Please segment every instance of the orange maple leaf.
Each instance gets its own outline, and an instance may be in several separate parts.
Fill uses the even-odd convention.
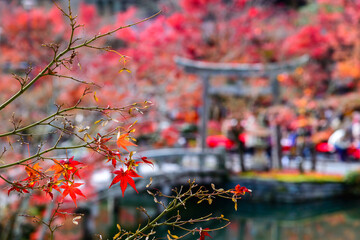
[[[39,163],[37,163],[32,166],[33,167],[27,166],[26,165],[25,170],[29,177],[28,176],[29,180],[31,178],[35,178],[41,175],[41,169],[42,169],[39,165]]]
[[[39,163],[37,163],[32,166],[28,165],[25,168],[25,170],[28,175],[29,176],[21,181],[27,181],[27,187],[32,188],[34,187],[36,183],[40,180],[41,176],[41,169],[42,169],[39,165]]]
[[[54,171],[55,172],[54,175],[61,175],[61,174],[64,170],[64,168],[59,161],[58,161],[54,159],[55,160],[53,160],[55,164],[48,169],[47,168],[46,172],[50,171]]]
[[[129,133],[127,133],[120,135],[120,131],[117,138],[117,143],[118,147],[120,147],[124,149],[129,152],[129,149],[128,151],[127,146],[137,146],[137,145],[127,139],[131,138],[127,135],[129,135]]]
[[[39,165],[39,163],[34,164],[32,167],[26,166],[26,168],[25,169],[29,177],[34,177],[41,174],[40,173],[40,172],[42,168]]]
[[[82,163],[73,160],[74,158],[75,157],[71,157],[70,159],[58,161],[57,160],[53,160],[55,164],[46,171],[55,171],[54,176],[59,177],[62,175],[63,175],[65,179],[69,179],[72,175],[73,174],[77,176],[79,178],[81,178],[78,171],[80,170],[75,166],[82,164]]]

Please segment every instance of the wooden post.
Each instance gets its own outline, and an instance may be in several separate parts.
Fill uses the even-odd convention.
[[[281,229],[282,230],[281,224],[278,220],[274,220],[276,221],[272,222],[271,229],[271,240],[280,240],[281,238],[282,233]]]
[[[317,159],[316,151],[315,146],[316,146],[315,143],[311,142],[310,144],[311,154],[311,171],[316,171]]]
[[[281,129],[279,125],[275,123],[276,124],[272,123],[274,124],[271,124],[272,128],[271,131],[272,147],[271,151],[272,155],[272,166],[270,167],[277,169],[282,169],[282,164],[281,159],[282,161],[281,140]],[[275,105],[279,104],[281,99],[280,96],[280,88],[279,83],[277,79],[277,75],[273,75],[272,77],[271,75],[271,89],[273,97],[273,105]]]
[[[209,116],[209,104],[210,106],[209,100],[209,96],[208,98],[209,92],[209,85],[210,87],[209,79],[209,75],[205,74],[202,75],[203,86],[202,101],[203,99],[202,114],[201,119],[200,140],[202,153],[204,153],[206,148],[207,129]]]

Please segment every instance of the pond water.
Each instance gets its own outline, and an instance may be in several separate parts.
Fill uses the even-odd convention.
[[[218,201],[209,206],[208,204],[198,205],[195,203],[190,203],[187,208],[181,215],[185,218],[193,218],[197,216],[205,215],[211,212],[216,216],[222,214],[232,222],[227,228],[214,232],[209,233],[215,240],[309,240],[315,239],[338,240],[344,240],[360,239],[360,200],[333,199],[324,201],[296,204],[256,203],[242,199],[238,203],[238,211],[234,211],[234,204],[230,201]],[[137,227],[135,222],[142,218],[136,210],[129,207],[124,201],[118,214],[118,218],[122,226],[126,225],[130,226],[132,222]],[[201,225],[202,228],[218,228],[225,222],[208,222]],[[167,228],[158,229],[158,237],[166,237]],[[156,208],[146,207],[150,213],[156,213]],[[190,235],[187,239],[199,239],[198,233],[196,236]],[[181,232],[171,229],[172,234],[181,235]],[[132,205],[136,205],[136,200],[131,200]],[[144,199],[140,200],[144,205]],[[150,199],[149,206],[153,199]]]
[[[345,240],[359,239],[360,233],[360,202],[353,200],[349,201],[343,200],[329,200],[325,201],[297,204],[279,204],[259,203],[243,202],[239,204],[239,210],[236,212],[229,212],[228,215],[232,222],[230,226],[216,235],[216,239],[229,240],[237,239],[246,240],[295,240],[310,239]]]

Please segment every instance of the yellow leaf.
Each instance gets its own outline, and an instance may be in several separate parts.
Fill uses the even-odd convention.
[[[91,135],[90,135],[87,133],[85,133],[84,140],[85,141],[89,139],[92,139]]]
[[[137,120],[129,126],[128,129],[130,129],[136,124],[138,120]]]
[[[117,239],[120,235],[120,232],[116,234],[113,238],[113,239]]]
[[[225,215],[220,214],[222,215],[220,216],[222,220],[229,221],[231,221],[223,216]]]
[[[94,93],[94,99],[97,103],[99,100],[96,95],[96,90]]]
[[[121,228],[119,224],[117,224],[117,227],[120,232],[121,230]]]
[[[82,132],[87,130],[91,128],[88,126],[84,127],[86,128],[80,127],[78,131],[78,132]]]
[[[126,72],[130,73],[132,72],[130,70],[126,68],[123,68],[119,70],[119,74],[120,73],[124,71],[128,71]]]
[[[169,235],[173,238],[176,239],[180,238],[178,236],[174,235],[171,234],[170,230],[168,230],[168,235],[169,233],[168,237]]]
[[[94,124],[97,124],[101,122],[102,121],[104,120],[101,119],[96,121],[95,120]]]

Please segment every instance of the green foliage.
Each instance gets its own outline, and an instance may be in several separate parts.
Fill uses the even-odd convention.
[[[344,12],[344,8],[342,6],[338,6],[330,4],[321,4],[320,7],[321,7],[328,13],[340,13]]]
[[[345,182],[348,184],[355,185],[353,184],[357,185],[355,184],[360,184],[360,172],[358,169],[357,171],[353,171],[348,173],[345,177]]]
[[[349,172],[345,177],[345,183],[347,183],[350,187],[350,193],[356,195],[360,195],[360,170],[356,170],[356,171]]]
[[[299,13],[300,16],[298,20],[297,21],[297,25],[302,26],[303,26],[307,25],[311,23],[313,17],[315,17],[319,10],[319,7],[317,3],[312,3],[305,5],[306,6],[300,8]]]
[[[273,171],[269,172],[246,172],[241,174],[241,177],[246,178],[251,178],[274,180],[284,182],[316,182],[320,183],[324,182],[344,182],[344,178],[342,176],[336,175],[324,174],[311,172],[303,174],[301,174],[298,172],[288,172],[276,171]],[[360,176],[359,179],[360,181]]]

